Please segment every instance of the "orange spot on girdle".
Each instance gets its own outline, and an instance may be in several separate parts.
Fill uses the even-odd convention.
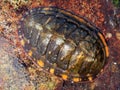
[[[44,67],[44,62],[42,60],[38,60],[37,62],[40,67]]]
[[[28,53],[29,56],[32,56],[33,52],[30,50]]]
[[[52,74],[54,74],[54,69],[52,67],[50,70],[51,75]]]
[[[81,80],[78,78],[73,78],[74,83],[75,82],[79,82]]]
[[[62,76],[63,80],[67,80],[68,76],[64,74],[60,75]]]
[[[92,83],[92,80],[93,82],[92,77],[88,77],[89,81],[91,81]]]

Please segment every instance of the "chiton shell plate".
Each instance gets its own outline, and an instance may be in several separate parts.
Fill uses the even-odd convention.
[[[19,23],[18,33],[20,40],[21,43],[25,51],[37,64],[38,65],[45,70],[59,77],[63,77],[63,80],[68,80],[74,82],[91,81],[97,77],[97,76],[101,71],[105,65],[107,61],[106,62],[109,52],[108,54],[108,49],[107,45],[103,36],[98,29],[89,22],[83,18],[75,15],[65,10],[54,7],[38,7],[33,9],[26,12],[21,19]]]

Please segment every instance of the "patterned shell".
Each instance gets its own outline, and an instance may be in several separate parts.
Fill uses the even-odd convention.
[[[106,59],[108,56],[108,48],[104,38],[97,28],[90,24],[88,21],[81,17],[79,17],[69,12],[68,11],[53,7],[38,7],[40,8],[35,8],[26,12],[21,19],[19,23],[18,34],[20,38],[21,43],[25,51],[37,64],[38,65],[45,70],[57,76],[62,78],[64,80],[68,80],[73,82],[90,81],[91,81],[97,77],[98,75],[102,70],[106,63]]]

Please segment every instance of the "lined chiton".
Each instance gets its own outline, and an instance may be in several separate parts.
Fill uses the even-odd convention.
[[[88,22],[88,21],[81,17],[79,17],[65,10],[56,8],[54,7],[38,7],[40,8],[35,8],[26,12],[21,19],[19,25],[18,32],[19,38],[20,36],[21,43],[26,53],[44,70],[48,71],[53,74],[59,77],[63,77],[63,80],[68,80],[73,82],[90,81],[96,78],[97,76],[101,71],[105,65],[106,63],[106,59],[108,56],[108,49],[107,45],[103,36],[97,28]]]

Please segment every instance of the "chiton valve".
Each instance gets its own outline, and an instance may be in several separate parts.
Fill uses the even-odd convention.
[[[54,7],[38,7],[33,9],[26,12],[21,19],[19,23],[18,33],[20,40],[21,43],[26,53],[35,61],[38,66],[51,73],[57,76],[63,78],[61,79],[66,80],[74,82],[91,81],[97,77],[104,67],[106,63],[106,59],[108,56],[108,49],[107,45],[103,36],[97,28],[88,22],[88,21],[81,17],[79,17],[65,10]]]

